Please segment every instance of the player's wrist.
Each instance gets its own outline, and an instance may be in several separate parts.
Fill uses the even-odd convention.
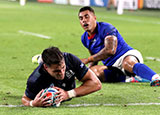
[[[93,56],[89,56],[91,57],[88,57],[88,62],[93,62],[94,61],[94,57]]]
[[[33,101],[32,99],[29,103],[29,106],[33,107]]]
[[[74,89],[67,91],[67,93],[69,98],[72,98],[76,97],[76,93]]]

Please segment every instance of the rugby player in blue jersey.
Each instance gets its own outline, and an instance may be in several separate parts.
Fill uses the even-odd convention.
[[[22,98],[22,103],[26,106],[42,107],[43,106],[47,107],[48,106],[52,106],[50,105],[52,104],[47,102],[49,98],[50,97],[45,97],[46,95],[41,96],[42,92],[44,91],[43,89],[47,88],[54,85],[58,92],[57,91],[58,96],[56,96],[57,100],[56,99],[57,103],[64,101],[69,100],[74,97],[77,97],[86,95],[99,90],[101,89],[101,83],[93,71],[88,68],[82,63],[80,59],[79,59],[75,56],[69,53],[63,53],[56,47],[50,47],[46,49],[45,49],[42,54],[42,58],[43,62],[39,64],[39,65],[32,73],[28,79],[27,84],[27,86],[23,97]],[[80,86],[76,88],[75,83],[75,77],[80,81],[83,83]]]
[[[83,44],[89,51],[91,55],[90,57],[81,60],[84,64],[88,64],[89,62],[89,68],[91,68],[96,74],[102,82],[125,82],[126,78],[126,76],[134,76],[136,75],[148,80],[151,81],[151,86],[159,86],[160,84],[160,76],[143,63],[143,59],[141,54],[138,50],[134,49],[127,44],[116,28],[112,25],[108,23],[102,22],[97,22],[96,20],[96,16],[94,11],[91,7],[87,6],[80,8],[78,15],[82,28],[86,31],[84,33],[81,37],[81,40]],[[97,65],[98,61],[102,61],[104,65]]]

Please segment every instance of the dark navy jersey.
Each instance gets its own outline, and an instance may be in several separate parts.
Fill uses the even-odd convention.
[[[102,49],[104,48],[104,43],[105,37],[109,35],[113,35],[117,37],[118,42],[116,43],[118,43],[117,48],[115,55],[112,56],[102,61],[104,65],[109,66],[113,65],[117,59],[129,50],[134,49],[132,48],[125,42],[123,38],[118,31],[114,26],[108,23],[102,22],[97,22],[96,33],[95,35],[89,37],[87,32],[83,32],[85,33],[81,36],[81,40],[84,46],[89,50],[90,50],[92,55],[97,53]]]
[[[46,72],[43,66],[43,63],[40,64],[34,71],[30,76],[28,79],[27,83],[27,87],[25,91],[26,96],[30,98],[30,99],[34,99],[37,94],[43,89],[47,88],[54,85],[54,86],[59,87],[67,91],[75,88],[76,86],[75,81],[75,77],[79,80],[81,80],[85,75],[88,70],[88,68],[82,63],[80,59],[79,59],[75,56],[69,53],[63,53],[65,61],[66,67],[65,76],[63,80],[58,80],[49,75],[47,71]]]

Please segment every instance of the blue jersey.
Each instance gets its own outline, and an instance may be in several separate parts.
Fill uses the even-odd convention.
[[[124,40],[123,38],[118,31],[114,26],[108,23],[102,22],[97,22],[96,33],[95,35],[89,37],[87,32],[83,32],[85,33],[81,36],[81,40],[84,46],[89,50],[90,50],[92,55],[97,53],[102,49],[104,48],[104,43],[105,37],[109,35],[113,35],[117,37],[118,42],[116,43],[118,43],[116,53],[112,56],[102,61],[104,65],[109,66],[113,65],[119,57],[120,57],[129,50],[134,49],[128,45]]]
[[[75,77],[79,80],[81,80],[85,75],[88,70],[88,68],[75,56],[69,53],[63,53],[65,61],[66,67],[65,76],[63,80],[58,80],[49,75],[49,74],[44,68],[42,63],[37,67],[29,77],[27,83],[27,87],[25,91],[26,96],[30,98],[30,99],[34,99],[37,94],[43,89],[47,88],[54,85],[54,86],[59,87],[67,91],[75,88]]]

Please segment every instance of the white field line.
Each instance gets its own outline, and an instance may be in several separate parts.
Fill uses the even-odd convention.
[[[70,105],[66,105],[66,107],[82,107],[95,106],[133,106],[144,105],[148,106],[146,105],[160,105],[160,103],[130,103],[128,104],[78,104]]]
[[[127,22],[125,21],[130,22],[141,23],[152,24],[156,24],[157,25],[158,24],[159,26],[160,22],[158,21],[148,21],[136,19],[127,18],[119,17],[111,17],[101,16],[99,15],[100,18],[110,19],[113,20],[118,20],[123,21]]]
[[[146,59],[155,61],[159,61],[160,63],[160,58],[150,57],[146,57]]]
[[[142,106],[145,105],[143,106],[154,105],[160,105],[160,103],[135,103],[121,104],[102,104],[96,103],[98,104],[77,104],[63,105],[66,107],[83,107],[96,106]],[[15,107],[24,107],[24,105],[0,105],[0,107],[12,107],[10,108]]]
[[[0,107],[25,107],[22,105],[0,105]]]
[[[105,15],[107,16],[103,15],[104,16],[97,14],[98,19],[100,19],[101,21],[102,18],[112,20],[119,20],[124,22],[128,21],[126,22],[134,22],[132,23],[136,22],[135,23],[147,24],[151,24],[160,25],[160,21],[153,21],[138,19],[127,18],[125,17],[126,18],[115,16],[111,16]],[[68,15],[72,15],[77,16],[75,14],[65,11],[62,12],[58,11],[57,10],[58,14]]]
[[[21,30],[18,31],[18,32],[23,34],[30,35],[42,38],[47,39],[51,39],[51,37],[50,36],[46,36],[38,33],[29,32]]]
[[[133,32],[135,33],[131,32],[133,33],[129,32],[123,32],[124,35],[131,36],[147,36],[145,35],[153,37],[154,36],[160,37],[158,36],[160,36],[160,32],[149,33],[145,32]]]

